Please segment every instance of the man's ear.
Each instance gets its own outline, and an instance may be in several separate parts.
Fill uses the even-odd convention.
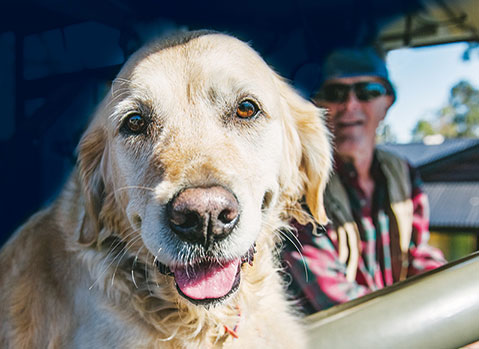
[[[78,241],[82,244],[91,245],[97,240],[99,233],[102,228],[99,217],[104,198],[104,190],[105,186],[101,171],[101,165],[104,157],[106,141],[106,137],[103,129],[98,124],[92,124],[82,137],[79,145],[77,166],[84,199],[85,212],[83,217],[83,221],[79,231]]]
[[[323,193],[328,180],[332,165],[330,135],[324,123],[324,111],[303,98],[286,83],[278,77],[278,84],[282,100],[285,147],[284,160],[281,173],[281,184],[284,188],[283,193],[291,208],[298,207],[297,203],[304,197],[313,217],[317,223],[324,224],[328,223],[323,201]],[[292,209],[291,215],[303,224],[306,216],[296,209]]]
[[[386,116],[388,111],[394,102],[395,101],[395,97],[392,95],[386,95],[385,97],[387,98],[386,101],[384,116],[383,116],[382,120],[384,120]]]

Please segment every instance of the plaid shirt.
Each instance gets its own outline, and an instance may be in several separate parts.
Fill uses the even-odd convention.
[[[390,285],[396,281],[393,276],[391,261],[391,242],[388,210],[389,204],[385,177],[375,156],[370,172],[375,182],[375,190],[371,201],[368,200],[359,185],[357,173],[353,165],[336,161],[336,170],[347,191],[355,221],[359,229],[361,240],[361,252],[355,282],[349,282],[346,278],[346,264],[339,261],[337,237],[332,225],[328,225],[324,234],[313,234],[311,225],[303,226],[293,221],[293,225],[297,230],[297,237],[302,246],[301,255],[293,245],[287,243],[283,256],[287,271],[293,276],[290,287],[294,296],[299,299],[306,313],[312,313],[345,302]],[[408,277],[438,267],[446,262],[440,250],[428,245],[429,236],[428,205],[427,197],[421,189],[422,183],[418,174],[414,169],[410,168],[412,188],[412,198],[414,209],[412,238],[409,250],[409,263]]]

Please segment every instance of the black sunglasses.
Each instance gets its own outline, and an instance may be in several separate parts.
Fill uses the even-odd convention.
[[[353,90],[358,100],[363,101],[368,101],[384,95],[391,95],[392,91],[381,83],[377,82],[359,82],[352,84],[330,83],[325,84],[320,90],[314,99],[324,101],[335,103],[343,103],[348,100],[350,91]]]

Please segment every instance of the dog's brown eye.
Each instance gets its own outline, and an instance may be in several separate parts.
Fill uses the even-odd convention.
[[[127,130],[131,132],[136,134],[140,133],[144,131],[147,125],[145,118],[138,114],[133,114],[129,116],[128,116],[126,120],[125,121],[124,126],[126,126]]]
[[[250,118],[254,116],[258,113],[259,108],[258,107],[253,101],[249,100],[245,100],[241,102],[240,103],[236,110],[236,115],[241,118],[244,119]]]

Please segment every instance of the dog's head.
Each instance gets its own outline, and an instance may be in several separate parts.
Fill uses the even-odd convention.
[[[292,217],[304,222],[307,216],[299,203],[304,196],[316,222],[323,224],[326,220],[322,202],[322,194],[330,167],[330,146],[320,110],[299,96],[267,66],[257,53],[244,43],[232,37],[216,33],[194,32],[151,45],[134,55],[123,68],[81,142],[79,150],[79,171],[85,198],[86,213],[79,237],[80,243],[89,244],[104,240],[110,233],[120,236],[134,254],[142,249],[146,264],[154,264],[162,271],[172,275],[180,294],[194,303],[209,303],[224,299],[237,288],[243,263],[252,261],[255,243],[269,238],[261,235],[271,235]]]

